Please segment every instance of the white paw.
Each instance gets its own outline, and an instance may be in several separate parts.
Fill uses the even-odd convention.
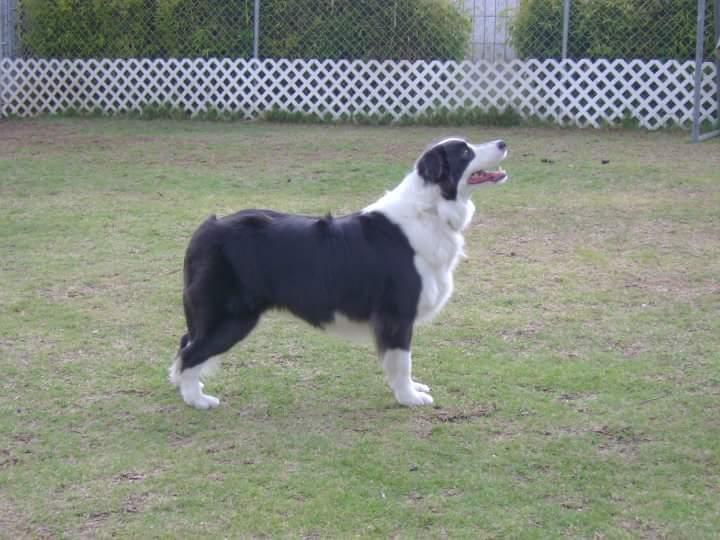
[[[204,410],[217,407],[220,403],[219,399],[213,396],[200,393],[192,396],[183,396],[184,401],[189,405],[198,409]]]
[[[413,380],[412,385],[415,391],[420,392],[426,393],[430,391],[430,387],[421,383],[414,381]]]
[[[402,405],[411,407],[416,406],[429,405],[433,403],[433,397],[428,393],[417,391],[413,388],[408,388],[394,394],[398,402]]]

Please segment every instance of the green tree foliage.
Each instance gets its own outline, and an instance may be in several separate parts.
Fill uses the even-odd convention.
[[[21,0],[21,40],[25,54],[40,57],[246,57],[251,56],[253,39],[253,0]],[[260,53],[264,57],[309,58],[444,59],[462,59],[469,45],[471,21],[448,0],[262,0]]]

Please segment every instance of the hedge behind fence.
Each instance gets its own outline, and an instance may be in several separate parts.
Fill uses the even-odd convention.
[[[20,38],[25,56],[86,58],[115,57],[247,57],[252,55],[253,33],[253,0],[20,0]],[[470,41],[471,21],[448,0],[261,0],[260,57],[298,58],[463,59]]]
[[[568,52],[569,58],[596,58],[689,59],[694,57],[695,51],[697,13],[697,0],[571,0]],[[520,0],[519,7],[510,27],[512,45],[521,58],[557,58],[561,56],[562,38],[563,0]],[[712,50],[713,30],[712,1],[709,0],[705,33],[706,51]]]

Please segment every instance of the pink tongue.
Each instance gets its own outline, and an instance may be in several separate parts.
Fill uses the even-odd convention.
[[[488,182],[496,182],[500,180],[505,176],[505,172],[487,172],[483,171],[481,172],[475,173],[469,178],[468,183],[471,184],[478,184]]]

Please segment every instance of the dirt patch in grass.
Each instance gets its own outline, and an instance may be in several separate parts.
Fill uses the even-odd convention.
[[[101,134],[87,135],[82,122],[73,122],[55,123],[39,120],[0,122],[0,136],[2,140],[0,147],[0,157],[10,157],[24,150],[31,156],[45,156],[49,154],[86,151],[94,154],[99,151],[110,151],[114,153],[121,149],[147,146],[158,142],[157,137],[146,136],[138,134],[123,136],[111,135],[105,136]]]
[[[423,439],[431,437],[435,427],[444,424],[459,424],[472,422],[478,419],[492,416],[496,410],[496,406],[493,402],[492,404],[480,404],[468,407],[454,407],[450,406],[419,410],[413,421],[414,425],[414,431],[417,437]]]
[[[8,449],[0,449],[0,470],[8,469],[21,463],[21,459]]]
[[[631,534],[633,537],[645,540],[663,540],[671,537],[666,533],[656,524],[636,518],[623,519],[619,524],[621,528]]]
[[[597,449],[599,455],[603,456],[620,457],[624,460],[629,461],[634,461],[637,457],[638,448],[643,443],[651,441],[648,437],[628,426],[614,428],[607,426],[597,426],[590,429],[591,433],[598,435],[600,439]]]
[[[126,472],[116,476],[113,480],[113,482],[118,483],[123,483],[128,482],[133,483],[142,481],[146,479],[146,474],[132,471],[130,472]]]
[[[556,426],[538,433],[544,436],[553,438],[594,436],[596,440],[595,448],[598,454],[605,457],[620,457],[627,462],[635,459],[639,448],[643,443],[650,442],[650,438],[628,426],[619,427],[601,426],[585,427],[581,425],[571,425],[569,426]]]
[[[82,524],[77,531],[78,538],[89,539],[97,538],[98,532],[112,516],[113,513],[109,511],[101,511],[97,512],[92,512],[85,516]]]
[[[149,493],[138,493],[129,495],[124,502],[122,508],[122,512],[127,513],[136,513],[141,512],[144,510],[147,501],[149,497]]]
[[[26,538],[49,539],[56,537],[46,525],[30,525],[27,516],[22,514],[19,508],[15,505],[6,497],[0,495],[0,535],[4,538],[15,538],[13,539]]]
[[[580,413],[587,413],[591,411],[590,403],[597,400],[597,395],[592,393],[562,393],[556,398],[559,402],[567,405]]]
[[[0,138],[2,142],[0,146],[0,157],[11,157],[22,149],[28,149],[31,155],[41,155],[51,148],[58,147],[62,149],[67,140],[72,139],[76,133],[76,129],[62,125],[54,125],[43,122],[29,121],[0,121]]]
[[[140,514],[146,511],[156,499],[163,499],[146,490],[141,492],[131,493],[126,496],[118,508],[108,510],[91,512],[82,517],[82,521],[76,531],[75,536],[79,538],[95,538],[99,535],[100,531],[107,530],[109,521],[123,519],[123,516],[130,514]]]
[[[432,422],[439,423],[457,423],[468,422],[478,418],[491,416],[495,412],[496,408],[495,403],[488,405],[479,405],[468,408],[446,407],[432,410],[430,414],[425,416]]]

